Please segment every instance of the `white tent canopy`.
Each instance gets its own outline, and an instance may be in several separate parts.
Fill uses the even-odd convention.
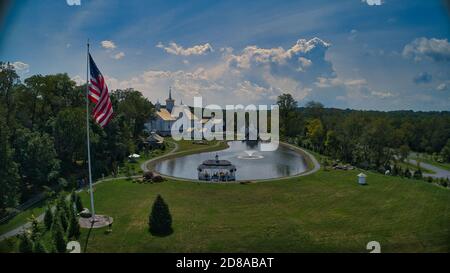
[[[140,158],[140,155],[136,154],[132,154],[128,156],[130,157],[128,158]]]

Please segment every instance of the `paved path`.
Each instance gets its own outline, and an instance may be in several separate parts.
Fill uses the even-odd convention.
[[[428,164],[429,163],[420,162],[420,166],[424,169],[430,170],[431,171],[435,173],[423,173],[424,178],[425,177],[442,178],[450,178],[450,171],[442,169],[434,165]],[[413,159],[409,159],[408,161],[410,164],[417,165],[417,161]]]

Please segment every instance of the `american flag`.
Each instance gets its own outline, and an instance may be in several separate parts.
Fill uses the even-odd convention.
[[[94,61],[91,55],[89,53],[90,73],[89,98],[95,105],[92,115],[96,121],[102,128],[106,126],[112,118],[113,112],[112,104],[110,98],[107,85],[106,86],[105,80]]]

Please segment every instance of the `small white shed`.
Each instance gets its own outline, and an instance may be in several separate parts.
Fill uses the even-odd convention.
[[[365,173],[361,173],[357,175],[358,179],[358,183],[361,185],[365,185],[367,184],[366,179],[367,175],[363,174]]]

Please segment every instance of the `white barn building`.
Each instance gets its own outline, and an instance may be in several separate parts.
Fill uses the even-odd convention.
[[[190,108],[182,103],[179,105],[175,105],[175,101],[172,97],[172,91],[169,87],[169,96],[166,100],[166,105],[161,105],[158,101],[155,105],[155,117],[149,120],[145,125],[148,132],[153,132],[159,135],[164,136],[171,136],[171,130],[173,123],[184,116],[190,121],[192,129],[194,126],[194,121],[199,119],[188,109]]]

